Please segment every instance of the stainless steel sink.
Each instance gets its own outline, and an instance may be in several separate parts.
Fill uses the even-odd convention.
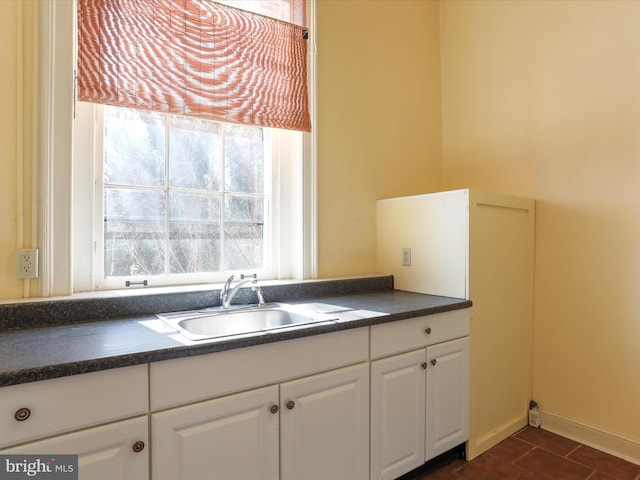
[[[261,307],[230,309],[232,310],[213,309],[209,311],[192,311],[162,314],[156,316],[191,340],[200,340],[259,332],[265,332],[286,327],[332,321],[337,319],[335,317],[310,311],[301,311],[282,304],[268,304]]]

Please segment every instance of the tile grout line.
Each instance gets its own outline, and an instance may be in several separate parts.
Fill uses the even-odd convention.
[[[525,441],[521,440],[524,443],[528,444],[531,448],[521,455],[511,460],[508,460],[497,455],[491,453],[491,450],[487,451],[486,453],[500,461],[510,465],[520,471],[525,472],[528,474],[533,474],[535,473],[523,466],[517,465],[515,462],[523,458],[534,451],[540,447],[537,446]]]
[[[564,457],[568,459],[572,460],[574,459],[570,459],[569,456],[570,455],[575,452],[582,447],[582,444],[578,444],[574,449],[567,453]],[[578,463],[580,462],[575,462]]]
[[[598,473],[599,473],[598,470],[594,470],[584,479],[587,480],[588,480],[593,477]]]
[[[515,462],[523,458],[527,455],[531,453],[538,448],[540,448],[538,446],[530,444],[527,442],[523,442],[531,445],[531,448],[524,453],[508,463],[510,463],[516,467]]]

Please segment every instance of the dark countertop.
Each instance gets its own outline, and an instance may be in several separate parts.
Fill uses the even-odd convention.
[[[365,326],[470,307],[470,300],[405,292],[391,289],[393,282],[384,277],[386,283],[372,291],[366,291],[371,285],[360,284],[341,283],[335,288],[327,282],[320,282],[320,288],[298,290],[297,299],[293,301],[281,292],[270,291],[270,296],[280,296],[283,303],[302,305],[312,310],[330,313],[339,320],[319,324],[291,327],[266,333],[258,333],[208,340],[190,341],[150,313],[118,317],[119,309],[110,307],[116,315],[105,320],[94,312],[91,321],[80,321],[76,318],[69,318],[61,324],[54,324],[50,319],[29,323],[25,329],[15,326],[19,304],[0,306],[0,387],[101,370],[215,352]],[[58,305],[45,302],[40,304],[43,318],[59,307],[68,313],[69,305]],[[10,316],[14,324],[2,329],[2,314]],[[159,312],[203,307],[182,305],[174,310],[163,308]],[[28,303],[26,308],[34,308],[34,303]]]

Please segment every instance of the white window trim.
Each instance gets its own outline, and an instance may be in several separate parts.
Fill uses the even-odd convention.
[[[303,224],[302,233],[302,270],[295,274],[296,278],[305,279],[318,279],[317,218],[318,205],[317,198],[317,129],[318,123],[317,110],[317,49],[316,0],[307,0],[306,8],[309,28],[311,33],[308,45],[308,78],[309,102],[312,130],[311,134],[305,135],[303,139],[302,186],[303,190],[302,217]]]
[[[71,200],[70,193],[73,187],[71,174],[73,135],[72,130],[74,50],[75,40],[74,35],[74,1],[39,2],[39,53],[39,112],[38,139],[39,193],[38,197],[40,266],[40,296],[70,295],[73,290],[72,271]]]
[[[75,0],[59,0],[39,3],[39,114],[38,159],[39,169],[38,224],[40,252],[40,296],[66,296],[74,294],[74,268],[87,269],[83,261],[74,266],[74,244],[73,240],[74,212],[72,206],[72,197],[74,189],[73,170],[73,131],[75,44]],[[317,277],[317,203],[316,172],[317,144],[315,128],[313,134],[305,134],[302,171],[298,173],[302,177],[303,195],[301,210],[303,226],[301,236],[298,240],[301,251],[301,262],[290,277],[297,279],[312,279]],[[312,124],[316,125],[316,102],[315,91],[316,51],[315,39],[309,42],[310,97]],[[311,32],[315,32],[315,0],[308,0]]]

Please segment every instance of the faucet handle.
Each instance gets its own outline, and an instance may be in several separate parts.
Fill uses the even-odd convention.
[[[219,296],[222,303],[224,303],[226,298],[228,295],[230,290],[231,284],[234,278],[234,275],[230,275],[226,281],[223,288],[221,289],[220,294]]]
[[[257,296],[258,300],[258,306],[261,307],[265,305],[265,300],[263,294],[262,288],[261,287],[256,285],[252,285],[251,290],[255,292]],[[254,280],[255,283],[258,280]]]

